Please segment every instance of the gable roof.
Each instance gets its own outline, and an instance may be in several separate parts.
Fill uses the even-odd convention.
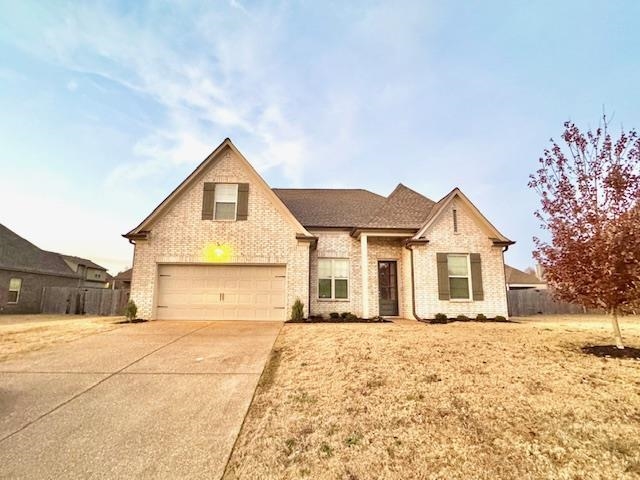
[[[496,244],[510,245],[515,243],[500,233],[486,218],[479,210],[462,192],[458,187],[456,187],[435,204],[432,209],[424,224],[415,236],[416,239],[423,237],[426,231],[439,217],[441,213],[445,211],[447,206],[456,198],[459,198],[471,211],[485,228],[491,236],[489,237]]]
[[[365,226],[372,228],[388,228],[417,229],[421,227],[430,213],[435,203],[432,200],[409,188],[400,183],[389,196],[379,210],[374,213]]]
[[[123,235],[126,238],[135,238],[149,229],[152,224],[180,194],[194,182],[197,178],[220,158],[220,154],[227,148],[236,154],[240,160],[254,176],[258,184],[262,186],[267,194],[271,199],[273,203],[303,236],[312,238],[312,236],[302,225],[272,190],[258,173],[235,146],[229,138],[227,138],[202,161],[190,175],[186,178],[135,228]]]
[[[77,276],[65,262],[60,254],[43,250],[34,245],[5,226],[0,223],[0,269],[7,268],[7,269],[50,274],[59,276],[74,277]]]
[[[118,273],[114,278],[114,280],[123,281],[131,281],[132,279],[132,268],[130,268],[126,270]]]
[[[531,284],[538,285],[543,285],[546,283],[539,279],[534,275],[520,270],[505,264],[505,275],[506,283],[509,284],[527,285]]]
[[[78,265],[83,265],[90,268],[106,271],[107,269],[99,265],[88,259],[83,258],[75,256],[65,255],[61,254],[61,257],[65,260],[69,262],[74,263]]]

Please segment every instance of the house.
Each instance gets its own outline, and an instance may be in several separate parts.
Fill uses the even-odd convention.
[[[508,265],[505,265],[505,275],[507,287],[508,290],[537,289],[547,289],[547,283],[539,279],[536,275],[522,271]]]
[[[131,288],[132,269],[131,268],[119,273],[113,278],[113,289],[119,289],[130,290]]]
[[[107,288],[108,286],[107,269],[95,263],[90,260],[79,257],[67,255],[61,255],[66,264],[67,264],[80,280],[79,285],[80,287],[93,288]]]
[[[500,233],[457,187],[436,203],[401,184],[387,197],[359,189],[271,189],[229,139],[225,140],[163,201],[138,226],[123,236],[135,245],[131,295],[142,318],[163,319],[285,320],[297,298],[304,303],[305,316],[348,311],[365,318],[380,316],[430,319],[437,313],[473,316],[482,313],[490,317],[507,314],[503,253],[513,242]]]
[[[41,308],[42,290],[46,286],[74,287],[78,286],[78,278],[59,254],[43,250],[34,245],[0,223],[0,313],[39,313]]]
[[[86,277],[87,272],[98,271],[105,275],[106,269],[88,260],[68,256],[53,252],[43,250],[34,245],[5,226],[0,223],[0,313],[10,314],[39,313],[41,309],[43,287],[73,287],[102,286],[97,278],[90,282]],[[74,263],[79,266],[75,269],[70,266]],[[84,264],[84,269],[78,268]]]

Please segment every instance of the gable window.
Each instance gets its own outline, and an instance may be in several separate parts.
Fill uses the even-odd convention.
[[[216,184],[215,190],[214,211],[214,218],[217,220],[236,220],[238,189],[238,184]]]
[[[349,259],[318,259],[318,295],[320,299],[348,299],[349,281]]]
[[[18,303],[21,289],[22,279],[18,278],[11,278],[9,283],[8,298],[8,303],[13,304]]]
[[[471,299],[470,277],[469,274],[470,270],[469,259],[469,255],[463,254],[449,254],[447,257],[448,275],[450,295],[450,299],[462,299],[467,300]]]

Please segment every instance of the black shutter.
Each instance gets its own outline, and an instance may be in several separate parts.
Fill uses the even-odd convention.
[[[437,268],[438,280],[439,300],[450,300],[450,292],[448,272],[448,261],[446,253],[437,253]]]
[[[205,182],[204,185],[203,195],[202,218],[204,220],[213,220],[214,210],[215,183],[209,182]]]
[[[248,206],[249,184],[247,183],[238,184],[238,196],[237,213],[236,220],[241,221],[247,220],[248,216]]]
[[[479,301],[484,299],[482,279],[481,260],[480,254],[476,253],[470,253],[471,276],[473,293],[473,300],[479,300]]]

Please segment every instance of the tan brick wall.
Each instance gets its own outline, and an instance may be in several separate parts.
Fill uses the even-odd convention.
[[[362,317],[361,249],[360,241],[351,237],[348,231],[311,230],[311,234],[318,237],[317,249],[311,252],[311,263],[310,268],[311,282],[311,313],[327,316],[332,312],[340,313],[347,311]],[[375,316],[379,314],[378,293],[378,272],[377,261],[382,260],[396,260],[398,264],[399,310],[401,316],[408,315],[407,304],[408,298],[406,297],[407,289],[404,279],[406,275],[402,249],[401,240],[377,237],[368,237],[369,309],[369,317]],[[345,258],[350,260],[349,300],[323,300],[318,298],[318,258]]]
[[[311,304],[311,313],[316,315],[320,314],[326,317],[332,312],[350,312],[360,316],[362,311],[361,266],[359,241],[350,236],[349,231],[335,231],[309,230],[312,234],[318,238],[317,248],[311,252],[310,278]],[[318,298],[318,258],[344,258],[349,259],[349,299],[332,301]]]
[[[419,317],[432,318],[437,313],[444,313],[451,317],[461,314],[472,316],[482,313],[490,317],[498,315],[507,316],[507,302],[502,248],[494,246],[489,239],[489,233],[483,230],[475,220],[471,212],[459,201],[456,206],[458,221],[458,234],[454,233],[452,215],[453,204],[448,208],[424,235],[429,241],[428,245],[414,247],[415,274],[417,297],[417,310]],[[484,296],[484,301],[442,301],[438,299],[437,264],[436,253],[480,253]]]
[[[205,248],[219,243],[228,247],[232,253],[227,263],[274,264],[286,264],[287,290],[286,314],[289,319],[291,307],[296,298],[301,298],[307,312],[308,293],[309,244],[296,241],[297,232],[294,226],[273,203],[268,192],[255,182],[255,178],[242,161],[228,148],[219,154],[221,158],[199,177],[152,225],[149,240],[137,242],[135,249],[131,297],[137,303],[139,315],[144,318],[154,318],[155,292],[158,263],[209,263],[204,253]],[[201,220],[203,182],[250,183],[248,221]]]

